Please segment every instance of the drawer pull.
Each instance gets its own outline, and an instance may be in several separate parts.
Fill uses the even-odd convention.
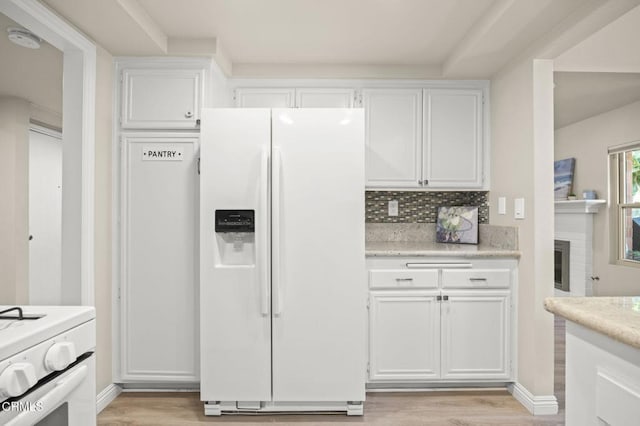
[[[406,267],[410,269],[419,269],[440,268],[471,268],[473,264],[469,263],[406,263]]]
[[[401,282],[408,282],[413,281],[413,278],[395,278],[396,281]]]
[[[487,280],[487,278],[474,278],[473,277],[469,278],[470,281],[475,282],[486,282]]]

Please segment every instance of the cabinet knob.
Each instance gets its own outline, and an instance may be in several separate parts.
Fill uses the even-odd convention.
[[[191,111],[187,111],[185,114],[185,118],[192,118],[193,114]]]
[[[422,180],[418,180],[418,185],[423,185],[423,181]]]

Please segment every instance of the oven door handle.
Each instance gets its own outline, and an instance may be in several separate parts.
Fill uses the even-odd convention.
[[[44,418],[64,402],[66,401],[68,395],[80,385],[88,375],[88,367],[83,364],[65,377],[56,382],[54,387],[41,398],[38,400],[43,406],[42,411],[25,411],[20,414],[9,421],[5,426],[16,426],[30,424],[35,424]]]

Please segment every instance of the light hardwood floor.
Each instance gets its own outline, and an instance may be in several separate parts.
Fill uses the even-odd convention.
[[[211,423],[232,423],[236,425],[250,426],[265,424],[296,424],[308,426],[362,424],[405,426],[431,425],[454,426],[489,426],[512,425],[549,426],[564,425],[564,320],[555,319],[555,393],[561,407],[558,415],[534,417],[508,393],[501,390],[479,391],[425,392],[399,393],[368,393],[365,405],[365,415],[361,417],[347,417],[343,415],[300,415],[238,416],[206,417],[203,413],[203,406],[197,393],[123,393],[98,416],[98,425],[107,426],[117,425],[140,426],[168,426],[195,425]]]

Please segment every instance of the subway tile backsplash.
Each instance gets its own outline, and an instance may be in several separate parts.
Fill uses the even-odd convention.
[[[366,222],[371,223],[435,223],[438,206],[479,206],[479,223],[489,223],[489,193],[485,191],[442,191],[432,192],[410,191],[366,191],[365,195],[366,211]],[[399,205],[398,216],[388,216],[388,204],[389,200],[397,200]]]

